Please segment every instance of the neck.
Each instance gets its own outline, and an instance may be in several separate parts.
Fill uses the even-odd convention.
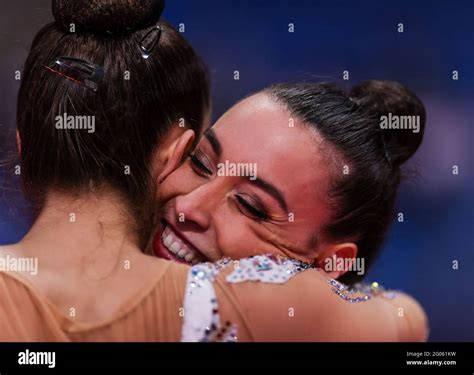
[[[122,203],[113,193],[90,193],[75,197],[70,196],[56,192],[50,192],[39,216],[26,236],[21,240],[19,244],[23,252],[30,256],[39,258],[41,268],[55,268],[60,267],[64,270],[73,270],[85,262],[89,265],[93,265],[94,273],[100,274],[111,270],[111,265],[115,265],[124,255],[128,256],[133,253],[139,253],[137,236],[133,229],[133,224]]]

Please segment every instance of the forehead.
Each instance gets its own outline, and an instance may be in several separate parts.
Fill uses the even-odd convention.
[[[221,130],[227,135],[235,135],[239,134],[244,137],[251,132],[250,136],[256,136],[269,139],[267,141],[280,142],[283,147],[284,138],[292,135],[294,127],[291,127],[295,121],[289,111],[282,105],[272,100],[266,95],[260,93],[249,97],[241,101],[228,110],[219,120],[215,125],[216,131]]]
[[[241,101],[220,118],[213,128],[222,146],[223,152],[222,157],[232,162],[238,162],[257,163],[257,176],[269,181],[284,191],[286,197],[289,204],[298,197],[308,199],[308,203],[314,201],[315,192],[326,191],[328,170],[325,160],[321,139],[317,133],[303,124],[296,118],[281,104],[274,101],[266,95],[259,93]]]

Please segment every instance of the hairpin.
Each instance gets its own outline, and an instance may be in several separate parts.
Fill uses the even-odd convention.
[[[100,66],[77,58],[69,57],[58,57],[44,68],[62,77],[72,81],[95,92],[98,90],[98,85],[104,74],[104,69]]]
[[[156,25],[146,33],[140,41],[139,45],[143,58],[147,59],[150,55],[153,50],[160,40],[163,29],[158,25]]]

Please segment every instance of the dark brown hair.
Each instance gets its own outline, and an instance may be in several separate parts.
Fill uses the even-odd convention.
[[[334,85],[309,83],[290,84],[280,84],[267,88],[264,92],[287,107],[291,113],[307,126],[315,129],[322,137],[328,146],[328,151],[337,156],[338,161],[334,171],[328,199],[334,213],[331,221],[324,229],[324,233],[333,239],[354,241],[358,247],[358,257],[365,258],[366,270],[373,261],[381,245],[393,216],[394,205],[401,177],[400,166],[414,154],[422,142],[426,118],[425,109],[420,99],[400,83],[391,81],[365,81],[347,93]],[[381,117],[390,113],[397,116],[419,116],[419,133],[408,130],[381,129]],[[361,278],[352,270],[340,278],[343,282],[352,283]],[[348,167],[349,173],[343,173],[344,166]]]
[[[158,21],[163,31],[158,44],[148,58],[143,58],[138,43],[148,31],[157,24],[164,2],[149,0],[108,0],[78,1],[54,0],[53,11],[56,22],[43,27],[35,37],[25,64],[24,73],[18,97],[17,124],[21,142],[21,155],[22,179],[25,191],[39,210],[47,192],[52,188],[77,193],[88,191],[93,187],[109,186],[123,198],[134,217],[146,222],[150,212],[149,202],[152,185],[149,172],[151,158],[164,135],[181,119],[187,127],[199,133],[210,105],[210,85],[206,67],[188,42],[169,23]],[[102,67],[105,73],[96,93],[44,68],[58,57],[71,57],[84,60]],[[80,129],[59,130],[55,128],[55,117],[64,115],[95,116],[95,132],[91,133]]]

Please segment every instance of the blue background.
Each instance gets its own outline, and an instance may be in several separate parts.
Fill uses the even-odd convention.
[[[418,94],[427,106],[428,119],[424,142],[408,167],[416,168],[418,174],[402,184],[397,209],[404,214],[404,223],[395,222],[380,257],[366,280],[377,280],[387,286],[404,290],[414,295],[424,306],[430,319],[431,341],[474,341],[474,286],[470,274],[474,261],[473,233],[474,229],[473,166],[473,120],[474,6],[472,1],[444,1],[416,2],[407,0],[389,1],[214,1],[168,0],[164,17],[174,25],[184,24],[186,37],[209,65],[213,80],[214,120],[242,97],[269,84],[284,81],[335,81],[347,88],[364,79],[388,79],[401,81]],[[21,70],[34,34],[43,25],[52,20],[49,0],[0,0],[0,148],[2,160],[13,150],[14,140],[16,96],[20,82],[14,80],[14,70]],[[5,179],[12,172],[3,170],[0,180],[5,187],[0,190],[0,245],[17,241],[27,230],[31,219],[21,193],[10,188]],[[350,81],[341,80],[344,69],[350,72]],[[452,80],[452,70],[459,70],[459,81]],[[295,33],[288,33],[288,23],[294,23]],[[452,165],[458,165],[459,175],[452,175]],[[404,33],[397,32],[398,23],[404,23]],[[234,71],[239,71],[240,80],[234,80]],[[459,269],[452,269],[455,259],[459,264]]]

